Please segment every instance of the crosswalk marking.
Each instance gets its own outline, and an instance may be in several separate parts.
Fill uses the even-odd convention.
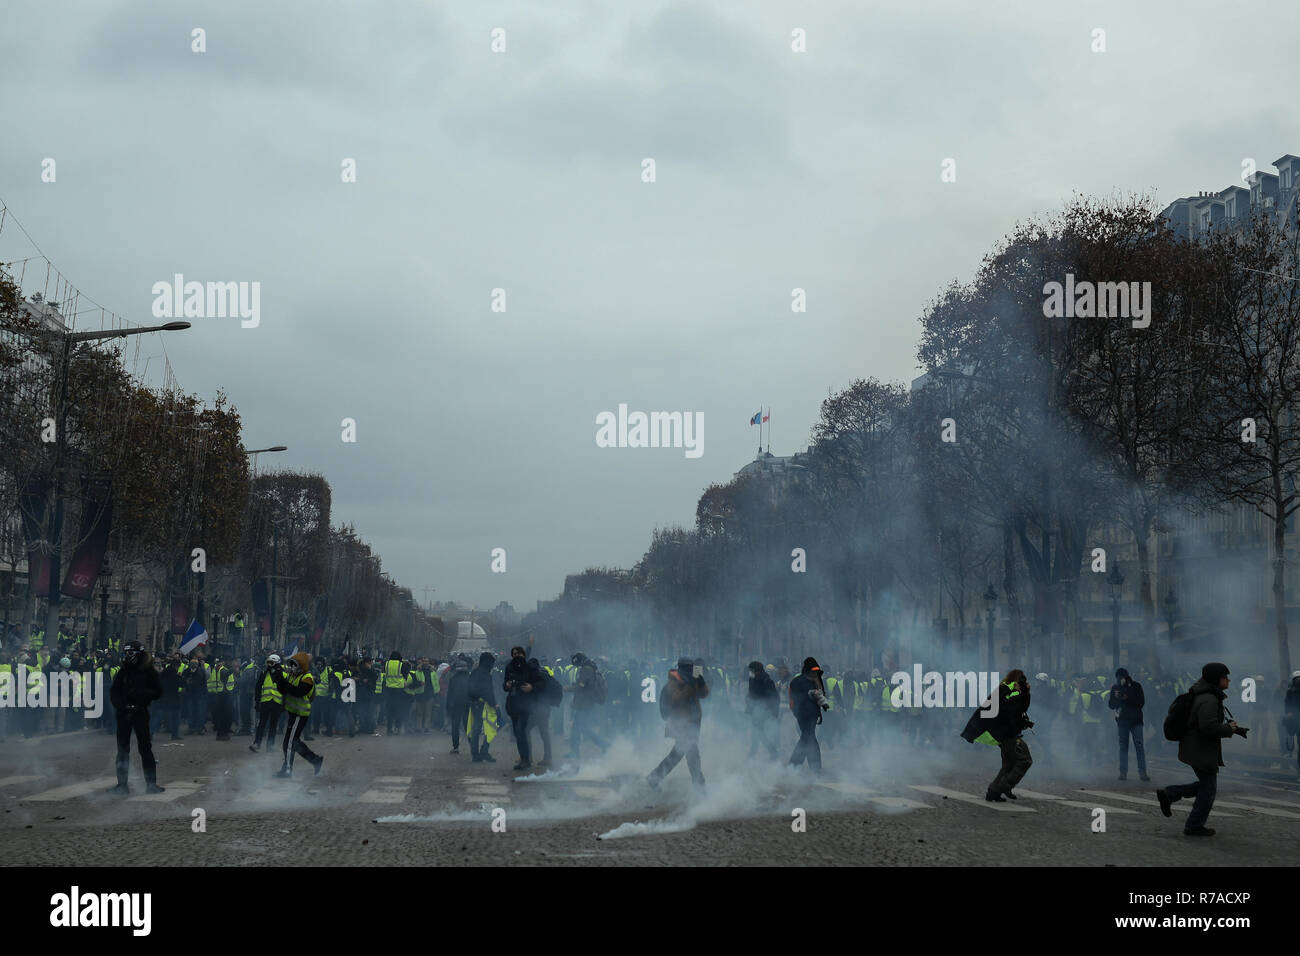
[[[932,809],[932,805],[922,802],[900,797],[882,795],[874,789],[851,784],[829,782],[821,784],[823,788],[838,792],[863,797],[869,802],[891,809]]]
[[[1071,800],[1057,796],[1024,789],[1017,787],[1014,791],[1018,797],[1024,797],[1029,799],[1046,800],[1065,806],[1070,806],[1090,810],[1097,809],[1097,805],[1078,801]],[[1140,811],[1124,808],[1100,807],[1109,813],[1138,814]]]
[[[1300,811],[1300,804],[1294,801],[1273,799],[1264,797],[1248,796],[1243,795],[1239,798],[1255,802],[1259,802],[1277,805],[1292,808]],[[0,785],[3,785],[3,780],[0,780]]]
[[[199,790],[199,786],[190,782],[179,782],[174,781],[163,784],[164,792],[160,794],[145,794],[129,797],[128,800],[132,802],[170,802],[185,796],[191,795]]]
[[[97,790],[109,789],[117,784],[117,777],[102,777],[49,790],[36,794],[21,798],[28,801],[60,801],[88,795]]]
[[[499,805],[512,803],[510,797],[506,796],[500,796],[489,794],[481,794],[479,795],[472,795],[464,797],[464,802],[472,804],[489,804],[494,803]]]
[[[383,776],[375,778],[375,782],[381,784],[410,785],[413,778],[409,776]]]
[[[1160,810],[1158,805],[1152,798],[1144,798],[1104,791],[1084,789],[1082,792],[1124,802],[1140,804],[1149,809]],[[1172,804],[1172,809],[1190,813],[1193,802],[1190,798]],[[1236,818],[1237,814],[1219,813],[1217,800],[1214,813],[1219,816]]]
[[[413,778],[409,776],[383,776],[375,778],[372,787],[358,797],[356,803],[396,804],[404,801]]]
[[[910,788],[940,796],[945,796],[955,800],[986,806],[991,809],[1006,812],[1037,812],[1031,808],[1020,806],[1012,802],[1000,803],[986,800],[982,797],[969,794],[941,787],[925,785],[909,785]]]
[[[31,775],[29,776],[13,776],[0,778],[0,787],[15,785],[43,779],[41,775]]]
[[[1300,813],[1293,812],[1267,807],[1261,807],[1229,801],[1221,801],[1216,798],[1214,806],[1216,813],[1220,806],[1236,809],[1246,810],[1265,815],[1293,819],[1300,819]]]

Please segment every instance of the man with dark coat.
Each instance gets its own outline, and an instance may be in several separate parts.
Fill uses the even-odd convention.
[[[826,695],[822,672],[815,658],[808,657],[804,661],[799,675],[791,680],[788,687],[789,706],[798,726],[800,736],[789,761],[790,766],[800,766],[806,759],[810,769],[821,772],[821,751],[816,736],[816,726],[821,723],[821,713],[830,709],[830,702]]]
[[[971,743],[977,742],[998,746],[1001,754],[1001,769],[987,789],[985,800],[992,802],[1005,802],[1006,798],[1017,799],[1012,791],[1032,765],[1032,757],[1022,735],[1023,731],[1034,726],[1027,713],[1030,703],[1030,688],[1026,676],[1021,669],[1010,670],[998,688],[997,710],[986,707],[977,708],[960,736]]]
[[[1218,767],[1224,766],[1222,758],[1222,739],[1237,734],[1245,737],[1246,729],[1225,718],[1224,693],[1230,684],[1228,667],[1224,663],[1213,662],[1204,665],[1201,679],[1191,686],[1192,702],[1188,725],[1179,742],[1178,760],[1191,766],[1197,777],[1196,783],[1175,785],[1155,791],[1162,813],[1167,817],[1172,816],[1170,805],[1183,797],[1194,797],[1195,801],[1184,828],[1184,835],[1213,836],[1216,830],[1205,826],[1216,796]]]
[[[185,678],[183,662],[178,652],[172,652],[166,665],[159,676],[162,693],[159,707],[163,721],[169,726],[172,741],[181,739],[180,728],[182,686]]]
[[[529,721],[534,709],[534,691],[542,684],[534,669],[527,661],[525,648],[517,646],[511,649],[511,661],[506,665],[503,681],[503,689],[507,694],[506,711],[512,722],[513,732],[519,755],[519,761],[513,768],[518,771],[530,770],[532,762],[528,735]]]
[[[646,779],[652,790],[657,790],[661,781],[671,772],[684,756],[696,790],[703,790],[705,783],[698,744],[702,719],[702,709],[700,701],[708,696],[709,689],[703,677],[703,666],[684,657],[678,660],[676,669],[670,671],[662,692],[661,712],[666,721],[665,736],[674,739],[673,749]]]
[[[469,707],[468,684],[470,673],[469,661],[461,654],[453,662],[447,680],[446,707],[453,747],[449,753],[459,756],[460,735],[465,726]]]
[[[760,743],[765,747],[772,759],[778,758],[777,733],[780,699],[775,683],[766,671],[760,661],[752,661],[748,666],[748,687],[745,711],[751,718],[751,739],[748,757],[753,758]]]
[[[126,645],[122,664],[110,688],[110,699],[116,713],[117,737],[116,769],[118,784],[108,792],[118,794],[128,794],[129,758],[131,736],[134,731],[146,782],[146,792],[161,793],[165,789],[157,785],[156,762],[152,751],[148,705],[162,697],[162,687],[151,657],[138,642],[132,641]]]
[[[477,667],[470,673],[467,684],[468,710],[467,736],[469,740],[473,762],[495,762],[489,751],[490,745],[496,734],[495,694],[491,673],[496,658],[489,652],[482,652]]]
[[[1108,699],[1108,706],[1115,711],[1119,748],[1119,780],[1126,780],[1128,763],[1128,739],[1132,737],[1140,780],[1148,781],[1143,740],[1143,720],[1144,692],[1141,684],[1132,680],[1126,668],[1119,668],[1116,673],[1117,683],[1112,686]]]
[[[1288,746],[1300,733],[1300,670],[1294,672],[1285,694],[1283,723],[1287,738]],[[1297,757],[1297,769],[1300,770],[1300,740],[1295,740]]]

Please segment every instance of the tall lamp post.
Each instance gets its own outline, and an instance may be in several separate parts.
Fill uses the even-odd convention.
[[[269,609],[269,630],[268,641],[274,645],[275,637],[276,583],[278,548],[278,526],[273,517],[273,539],[272,566],[270,582]],[[260,449],[246,450],[245,454],[252,457],[253,472],[256,476],[257,456],[262,453],[273,453],[287,450],[287,446],[278,445]]]
[[[990,582],[982,597],[986,603],[987,646],[988,660],[988,668],[990,672],[997,670],[996,663],[994,637],[995,606],[998,598],[998,593]]]
[[[50,545],[47,613],[45,633],[47,642],[57,641],[61,600],[61,567],[64,506],[64,473],[67,448],[66,435],[67,401],[68,383],[72,346],[79,343],[164,331],[177,331],[190,328],[191,323],[184,321],[174,321],[162,325],[94,332],[61,332],[62,350],[59,377],[59,396],[56,411],[56,437],[54,471],[54,507],[50,528]]]
[[[1106,576],[1111,598],[1112,610],[1112,670],[1118,670],[1120,666],[1119,614],[1124,578],[1120,570],[1118,561],[1113,561],[1110,570]]]
[[[1174,627],[1177,617],[1178,601],[1174,591],[1171,586],[1163,602],[1168,630],[1168,635],[1170,650],[1170,668],[1176,670],[1174,635]]]

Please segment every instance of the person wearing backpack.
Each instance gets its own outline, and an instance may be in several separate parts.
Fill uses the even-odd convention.
[[[503,678],[503,690],[507,693],[506,710],[512,721],[513,733],[520,760],[513,768],[518,771],[531,770],[532,762],[528,734],[529,723],[535,709],[534,704],[541,681],[532,665],[527,662],[524,647],[516,646],[511,649],[511,659],[505,670]]]
[[[1143,738],[1143,718],[1144,696],[1142,685],[1132,680],[1126,668],[1119,668],[1116,672],[1117,683],[1112,686],[1108,698],[1108,706],[1114,711],[1118,734],[1119,754],[1119,781],[1127,780],[1128,756],[1128,743],[1131,735],[1140,779],[1149,782],[1146,766]]]
[[[701,700],[709,696],[709,689],[703,675],[703,666],[683,656],[677,663],[676,669],[670,671],[659,700],[660,715],[666,720],[665,737],[674,738],[674,744],[668,755],[646,778],[651,790],[658,790],[661,782],[677,765],[685,757],[694,785],[699,792],[705,788],[705,779],[702,773],[699,740],[702,717]]]
[[[1179,741],[1178,760],[1192,767],[1198,780],[1194,783],[1174,785],[1156,790],[1156,794],[1162,813],[1167,817],[1172,816],[1171,804],[1185,797],[1196,798],[1185,825],[1184,834],[1191,836],[1213,836],[1216,830],[1205,826],[1216,796],[1218,767],[1224,766],[1222,758],[1222,739],[1237,734],[1245,737],[1247,728],[1239,728],[1234,720],[1225,719],[1224,692],[1230,686],[1228,666],[1213,661],[1203,666],[1201,678],[1184,694],[1175,699],[1166,718],[1164,730],[1167,739]]]
[[[563,689],[556,679],[542,666],[536,658],[530,658],[528,662],[536,677],[536,681],[532,704],[534,711],[529,723],[529,730],[537,730],[541,738],[543,749],[543,758],[533,765],[539,768],[549,768],[552,764],[552,743],[551,722],[553,709],[562,705]]]
[[[760,661],[751,661],[748,667],[748,684],[745,711],[751,718],[751,736],[748,758],[753,759],[761,742],[772,760],[778,758],[777,737],[780,703],[780,698],[775,684]]]

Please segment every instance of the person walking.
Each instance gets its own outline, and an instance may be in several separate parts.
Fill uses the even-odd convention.
[[[800,674],[791,680],[788,687],[789,707],[796,721],[800,735],[789,761],[789,766],[800,766],[806,760],[810,769],[820,773],[822,768],[820,746],[816,737],[816,726],[822,722],[822,713],[830,709],[830,702],[826,695],[821,669],[814,657],[808,657],[803,662]]]
[[[275,739],[280,715],[284,712],[283,696],[277,687],[271,673],[272,668],[279,668],[282,660],[278,654],[272,654],[267,657],[264,667],[256,675],[257,698],[255,706],[258,719],[256,724],[255,739],[248,749],[253,752],[259,752],[265,734],[268,746],[272,746]]]
[[[677,663],[676,669],[670,671],[660,699],[660,711],[666,722],[665,736],[675,740],[669,753],[646,779],[652,790],[658,790],[661,782],[685,756],[695,789],[702,791],[706,785],[702,771],[699,741],[702,718],[701,701],[709,696],[709,688],[703,677],[703,666],[683,657]]]
[[[1150,781],[1146,767],[1143,737],[1143,721],[1144,693],[1141,684],[1132,680],[1126,668],[1119,668],[1116,672],[1117,683],[1111,687],[1107,705],[1115,712],[1119,749],[1119,781],[1127,780],[1128,756],[1128,743],[1131,736],[1140,779],[1144,781]]]
[[[1034,726],[1027,713],[1030,705],[1030,686],[1024,672],[1017,668],[1007,673],[997,690],[998,696],[996,710],[990,709],[991,699],[975,711],[960,736],[971,743],[977,742],[1000,747],[1001,769],[987,788],[985,800],[992,802],[1004,802],[1007,798],[1016,799],[1013,789],[1032,765],[1032,757],[1022,735],[1023,731]]]
[[[492,670],[495,659],[490,652],[482,652],[479,658],[478,665],[469,675],[466,688],[468,700],[467,730],[473,762],[497,762],[490,754],[490,746],[496,736],[498,727],[495,694],[492,682]]]
[[[315,693],[315,679],[310,668],[311,658],[306,652],[297,652],[283,666],[271,665],[270,672],[273,682],[282,695],[287,718],[282,747],[284,762],[276,777],[292,777],[294,755],[300,755],[314,767],[315,774],[319,775],[324,758],[314,753],[301,738],[310,718],[312,699]]]
[[[502,688],[507,694],[506,711],[512,722],[513,733],[519,756],[519,762],[512,768],[518,771],[530,771],[532,762],[528,735],[529,721],[534,709],[534,693],[541,682],[527,661],[525,648],[518,646],[511,648],[511,660],[505,668]]]
[[[1235,734],[1245,737],[1248,729],[1238,727],[1237,723],[1225,716],[1224,700],[1230,683],[1228,665],[1218,662],[1204,664],[1201,677],[1188,691],[1189,700],[1177,699],[1167,719],[1166,737],[1171,733],[1170,720],[1182,726],[1177,759],[1192,768],[1197,778],[1195,783],[1172,785],[1155,791],[1161,811],[1166,817],[1172,816],[1171,803],[1190,796],[1195,801],[1184,826],[1184,834],[1191,836],[1212,836],[1217,831],[1205,826],[1216,796],[1218,768],[1224,765],[1222,757],[1222,740]]]
[[[459,755],[460,739],[461,732],[465,730],[469,707],[468,682],[470,675],[469,661],[462,655],[458,655],[452,664],[447,681],[447,691],[446,708],[452,743],[451,755]]]

